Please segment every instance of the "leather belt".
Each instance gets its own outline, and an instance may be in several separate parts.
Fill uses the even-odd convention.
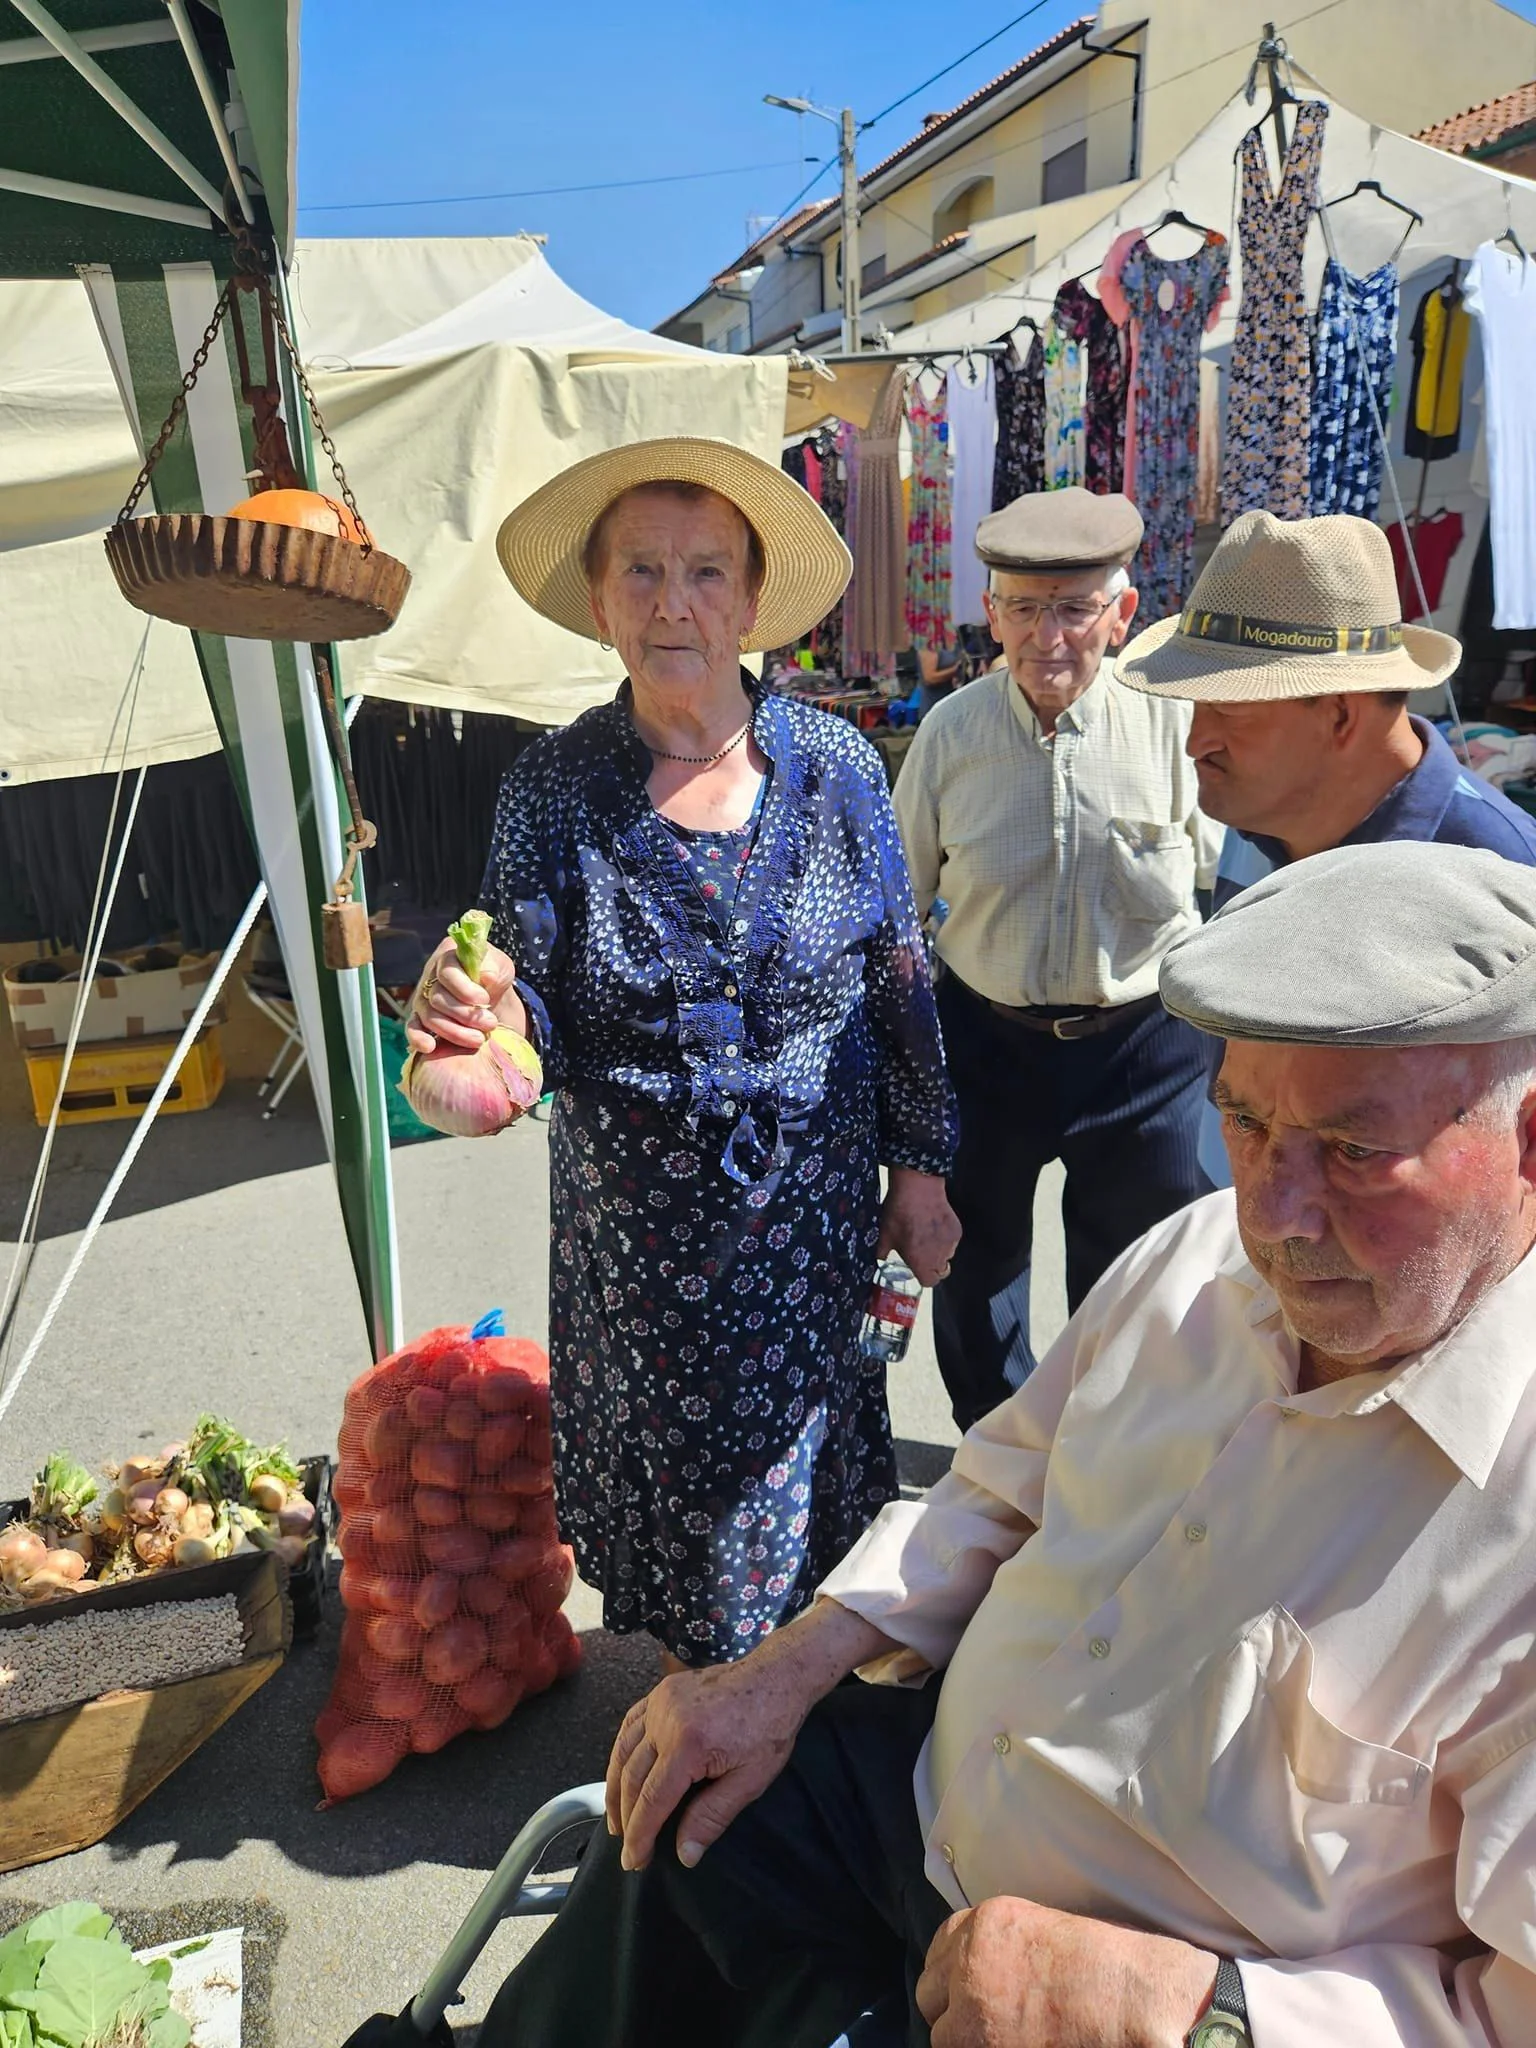
[[[1160,998],[1154,994],[1126,1004],[1075,1009],[1068,1006],[1010,1006],[986,997],[973,989],[947,968],[946,975],[974,1001],[983,1005],[1007,1022],[1070,1042],[1129,1025],[1161,1008]]]

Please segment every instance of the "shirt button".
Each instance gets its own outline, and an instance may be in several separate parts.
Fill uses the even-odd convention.
[[[955,1852],[952,1846],[946,1843],[942,1845],[941,1850],[942,1857],[947,1864],[952,1867],[955,1862]]]
[[[1006,1734],[998,1734],[993,1739],[993,1747],[997,1754],[1001,1756],[1007,1754],[1010,1748],[1010,1740]]]
[[[725,1048],[726,1056],[733,1058],[737,1056],[740,1048],[735,1044],[728,1044]]]
[[[1200,1522],[1192,1522],[1186,1526],[1184,1533],[1187,1541],[1192,1544],[1197,1544],[1204,1541],[1208,1533],[1206,1525]]]
[[[728,999],[733,999],[737,997],[739,993],[738,986],[732,982],[728,982],[725,986],[724,993]]]
[[[736,1112],[736,1104],[733,1098],[725,1098],[722,1103],[723,1114],[732,1115]]]
[[[1109,1640],[1103,1637],[1094,1637],[1088,1645],[1090,1655],[1094,1658],[1102,1660],[1109,1655],[1111,1646]]]
[[[1282,1405],[1279,1409],[1279,1413],[1282,1419],[1290,1420],[1296,1418],[1299,1412],[1296,1408],[1288,1405]]]
[[[748,928],[747,920],[740,918],[733,920],[733,930],[738,933],[745,933]]]

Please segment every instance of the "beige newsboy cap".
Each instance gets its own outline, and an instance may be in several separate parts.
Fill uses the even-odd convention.
[[[1140,513],[1128,498],[1119,494],[1099,494],[1076,486],[1022,496],[978,522],[975,539],[976,554],[990,567],[1020,573],[1075,572],[1097,567],[1118,567],[1129,563],[1140,545],[1144,529]]]
[[[1167,1010],[1215,1036],[1253,1041],[1387,1048],[1496,1042],[1536,1035],[1536,870],[1479,847],[1398,840],[1335,848],[1282,868],[1241,892],[1209,922],[1172,947],[1161,965],[1160,995]]]
[[[1393,564],[1385,534],[1368,520],[1343,514],[1287,521],[1258,510],[1240,515],[1217,544],[1181,616],[1152,625],[1124,648],[1115,665],[1119,680],[1146,693],[1207,701],[1254,701],[1322,696],[1340,692],[1408,690],[1430,687],[1455,669],[1462,650],[1455,638],[1430,628],[1403,624]]]

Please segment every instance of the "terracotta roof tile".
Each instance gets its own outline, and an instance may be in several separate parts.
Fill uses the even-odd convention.
[[[1462,154],[1484,148],[1516,130],[1536,125],[1536,80],[1488,102],[1466,111],[1419,132],[1415,139],[1453,153]]]

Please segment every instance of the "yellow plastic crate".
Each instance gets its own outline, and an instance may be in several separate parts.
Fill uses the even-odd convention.
[[[177,1039],[169,1036],[80,1046],[76,1050],[60,1112],[61,1126],[137,1117],[162,1077]],[[219,1097],[226,1074],[218,1028],[206,1030],[191,1048],[159,1113],[170,1114],[206,1109]],[[26,1063],[37,1124],[47,1125],[59,1085],[64,1057],[61,1050],[27,1054]]]

